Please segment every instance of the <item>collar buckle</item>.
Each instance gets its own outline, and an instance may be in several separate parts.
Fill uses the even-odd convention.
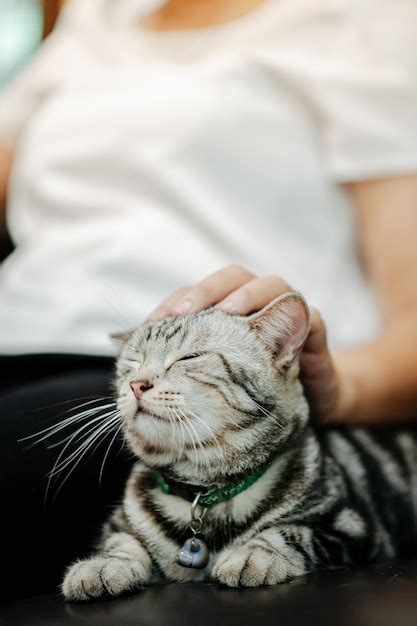
[[[204,494],[200,491],[196,496],[191,506],[191,521],[189,526],[194,535],[195,535],[201,532],[203,527],[204,522],[204,518],[208,510],[208,509],[203,506],[199,505],[199,500]],[[200,514],[198,514],[197,509],[198,506],[200,506],[201,510]]]

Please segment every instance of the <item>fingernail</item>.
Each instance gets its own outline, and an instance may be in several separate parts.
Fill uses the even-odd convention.
[[[180,314],[185,314],[191,311],[193,305],[192,301],[188,299],[185,299],[178,303],[174,310]]]
[[[218,303],[215,308],[217,308],[225,311],[228,312],[232,311],[234,308],[234,303],[230,300],[226,300],[223,302]]]

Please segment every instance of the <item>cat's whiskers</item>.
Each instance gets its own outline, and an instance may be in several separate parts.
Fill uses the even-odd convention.
[[[243,431],[246,429],[236,421],[229,415],[228,415],[226,419],[230,423],[237,429]]]
[[[107,427],[109,423],[113,423],[117,416],[112,412],[96,418],[91,422],[78,429],[70,438],[66,445],[61,452],[51,471],[47,476],[55,475],[59,473],[72,462],[84,448],[84,446],[88,444],[91,438],[105,427]],[[67,457],[61,461],[62,455],[72,442],[76,440],[78,435],[82,433],[82,437],[86,437],[78,447]],[[99,424],[95,425],[98,420]],[[103,419],[107,420],[103,423]],[[87,432],[82,432],[87,429]]]
[[[80,428],[80,431],[84,429],[89,427],[90,425],[100,421],[104,418],[112,414],[115,411],[113,410],[105,414],[101,414],[95,417],[94,416],[96,412],[83,416],[82,419],[78,419],[73,421],[65,426],[69,426],[78,421],[84,420],[88,418],[94,418],[90,420]],[[73,437],[74,433],[71,433],[62,439],[56,442],[47,445],[47,449],[52,449],[66,442]],[[60,431],[55,431],[57,432],[51,433],[48,437],[56,434]],[[46,436],[42,439],[34,443],[38,443],[44,439],[46,439]]]
[[[95,414],[108,408],[115,407],[117,402],[113,402],[108,404],[97,407],[93,407],[75,415],[70,416],[60,421],[60,422],[19,440],[21,442],[29,440],[35,437],[40,437],[33,442],[30,447],[31,447],[40,443],[46,439],[56,434],[67,427],[78,422],[88,418]],[[81,407],[73,407],[77,409]]]
[[[68,409],[63,413],[66,413],[70,411],[74,411],[88,405],[99,402],[107,400],[113,400],[112,404],[115,404],[114,397],[113,393],[112,395],[97,397],[93,399],[91,399],[78,405],[73,406]],[[103,404],[102,407],[100,408],[103,408]],[[98,408],[100,407],[95,407]]]
[[[180,412],[183,417],[187,420],[194,433],[195,433],[196,441],[201,450],[205,449],[204,448],[204,444],[201,437],[196,428],[191,418],[193,416],[187,415],[181,408]]]
[[[171,415],[169,415],[169,419],[170,427],[172,435],[172,440],[175,441],[176,441],[176,434],[175,425]],[[174,415],[174,419],[178,422],[178,420],[177,416]]]
[[[118,422],[117,421],[104,425],[91,434],[85,445],[83,444],[82,451],[78,450],[78,459],[73,458],[53,476],[50,476],[50,482],[55,475],[62,473],[61,472],[67,467],[72,464],[71,468],[64,478],[55,492],[54,500],[76,468],[89,449],[99,440],[104,441],[107,436],[111,431],[112,427]],[[49,487],[49,480],[48,485]]]
[[[180,428],[181,442],[181,447],[178,456],[178,462],[183,458],[185,454],[186,444],[186,438],[184,425],[183,420],[179,414],[178,413],[178,412],[171,408],[170,410],[174,412],[174,415]]]
[[[167,409],[170,415],[174,417],[176,423],[179,428],[181,439],[181,446],[179,449],[177,457],[177,463],[183,458],[185,452],[186,440],[184,427],[183,420],[174,407],[168,407]],[[174,440],[176,441],[177,437],[176,436],[176,432],[174,432]]]
[[[192,425],[190,420],[184,413],[180,408],[178,410],[183,419],[183,424],[187,431],[190,436],[191,441],[196,457],[198,454],[197,446],[198,444],[202,450],[202,446],[197,433]]]
[[[199,445],[198,438],[198,436],[194,429],[191,428],[190,420],[184,415],[181,412],[181,418],[185,429],[190,437],[192,446],[195,454],[197,457],[198,453],[197,445]],[[187,444],[186,442],[186,446],[187,448]],[[201,449],[201,444],[200,447]]]
[[[284,424],[280,421],[279,417],[269,411],[264,407],[257,402],[252,398],[251,399],[252,401],[257,407],[265,416],[269,417],[282,429],[284,428]]]
[[[113,444],[120,432],[123,427],[123,422],[122,422],[119,427],[116,431],[110,443],[104,456],[102,464],[100,469],[99,480],[99,486],[101,486],[101,484],[105,463],[106,461],[110,451]]]
[[[68,442],[72,443],[69,441],[71,438],[75,443],[76,439],[72,439],[74,432],[70,434],[64,438],[58,441],[48,445],[47,447],[48,451],[50,449],[56,448],[61,445],[67,442]],[[101,415],[99,416],[93,420],[89,421],[85,426],[87,428],[92,424],[97,422],[101,422],[101,419],[103,419],[103,417],[108,417],[109,413],[104,416]],[[82,437],[83,436],[89,433],[82,433]],[[92,432],[93,429],[91,429],[87,432]]]
[[[200,417],[188,408],[186,408],[186,411],[200,423],[205,427],[211,437],[209,438],[215,442],[220,453],[222,454],[222,449],[219,441],[217,437],[211,427]]]
[[[101,435],[107,436],[108,433],[121,418],[118,410],[106,413],[95,418],[90,422],[80,427],[76,432],[72,434],[57,458],[52,469],[48,474],[48,481],[45,494],[45,503],[47,498],[51,484],[52,479],[63,471],[74,461],[76,462],[61,484],[55,493],[55,498],[63,486],[89,448],[94,444]],[[69,446],[78,438],[80,434],[87,437],[78,448],[74,451],[65,459],[62,458]],[[89,428],[93,422],[94,426]],[[78,455],[78,461],[75,460]],[[99,422],[98,426],[95,422]],[[83,432],[87,429],[87,432]]]
[[[91,453],[94,453],[97,448],[101,445],[102,441],[104,441],[108,433],[112,431],[114,426],[116,426],[120,420],[119,415],[114,415],[110,418],[108,418],[102,428],[100,426],[100,434],[104,435],[102,438],[93,436],[95,435],[94,431],[90,434],[91,440],[89,446],[88,444],[88,449],[92,448],[91,449]],[[86,447],[84,441],[83,449]],[[99,432],[97,428],[97,435]],[[78,451],[81,452],[81,450]]]
[[[43,405],[43,406],[32,409],[31,412],[36,412],[43,411],[57,407],[70,404],[70,403],[81,400],[88,400],[88,402],[85,402],[79,405],[72,406],[61,414],[62,415],[68,412],[89,404],[100,401],[109,399],[115,397],[112,395],[106,395],[98,397],[89,396],[85,396],[74,398],[69,399],[59,402],[48,405]]]

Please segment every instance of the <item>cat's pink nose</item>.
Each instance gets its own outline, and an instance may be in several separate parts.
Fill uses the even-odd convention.
[[[131,381],[130,384],[131,389],[137,400],[140,400],[145,392],[153,387],[154,386],[147,381]]]

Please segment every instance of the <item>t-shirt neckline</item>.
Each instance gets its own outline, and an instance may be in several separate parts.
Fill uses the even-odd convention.
[[[131,20],[130,27],[140,36],[156,43],[183,41],[202,40],[207,38],[231,34],[247,26],[251,28],[256,27],[257,22],[263,20],[272,8],[278,4],[284,4],[286,0],[264,0],[264,2],[256,8],[230,21],[196,28],[184,29],[153,30],[142,26],[139,22],[139,13],[135,18]]]

